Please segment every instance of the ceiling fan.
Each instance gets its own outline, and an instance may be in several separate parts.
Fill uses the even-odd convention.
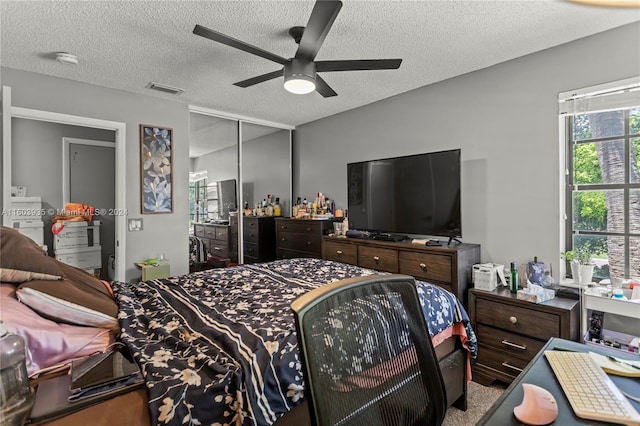
[[[330,97],[338,95],[317,73],[324,72],[398,69],[403,59],[336,60],[328,61],[313,61],[320,49],[342,6],[342,1],[330,1],[318,0],[315,4],[306,27],[292,27],[289,32],[299,46],[294,57],[288,59],[199,25],[195,26],[193,33],[212,40],[244,51],[256,55],[283,65],[282,69],[234,83],[234,85],[244,88],[279,77],[284,75],[284,86],[287,91],[297,94],[306,94],[315,90],[324,97]]]

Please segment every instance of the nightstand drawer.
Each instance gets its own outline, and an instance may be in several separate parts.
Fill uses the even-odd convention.
[[[437,281],[449,283],[452,281],[452,265],[451,256],[446,255],[428,254],[420,253],[416,252],[400,251],[399,256],[399,272],[402,274],[407,274],[426,281]]]
[[[483,300],[482,303],[476,303],[476,322],[489,325],[506,330],[522,334],[545,341],[552,337],[559,336],[561,332],[559,316],[552,313],[538,311],[508,304],[499,303],[488,300]]]
[[[475,330],[478,341],[484,345],[503,350],[508,353],[518,356],[526,360],[531,360],[544,345],[545,342],[541,341],[517,334],[487,326],[483,324],[478,324]]]
[[[480,344],[478,351],[478,355],[476,360],[476,364],[480,364],[499,371],[515,378],[526,367],[530,360],[526,360],[515,356],[509,353],[498,350]]]
[[[326,244],[326,259],[346,263],[353,264],[357,264],[357,246],[351,244],[347,244],[338,242],[328,241]]]
[[[361,246],[358,250],[358,266],[395,273],[398,273],[398,251],[393,249],[387,249],[376,247],[371,247]]]

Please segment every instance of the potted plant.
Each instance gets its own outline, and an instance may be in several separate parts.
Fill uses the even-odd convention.
[[[571,250],[561,253],[562,258],[570,263],[573,278],[575,283],[582,285],[588,285],[592,280],[594,268],[595,265],[591,263],[591,254],[583,249],[577,249],[575,250]]]

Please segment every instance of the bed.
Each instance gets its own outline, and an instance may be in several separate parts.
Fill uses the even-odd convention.
[[[300,425],[298,416],[305,411],[303,380],[290,304],[300,295],[323,284],[355,276],[379,273],[351,265],[317,259],[294,259],[208,270],[171,278],[137,283],[105,282],[47,256],[37,244],[13,229],[0,226],[0,273],[2,305],[0,316],[10,331],[26,338],[28,346],[28,373],[34,384],[51,376],[51,372],[67,368],[71,360],[108,350],[117,338],[128,347],[143,371],[146,387],[53,421],[52,425],[84,425],[101,418],[101,424],[141,425],[152,424]],[[418,281],[417,286],[446,385],[448,403],[466,410],[466,383],[470,378],[469,359],[476,356],[477,344],[467,314],[454,296],[439,287]]]
[[[290,303],[303,293],[327,283],[354,276],[374,274],[378,272],[351,265],[317,259],[301,258],[210,270],[176,277],[133,284],[118,282],[112,283],[119,308],[120,336],[140,365],[146,380],[151,424],[211,424],[258,425],[285,424],[304,400],[304,387]],[[470,378],[468,358],[476,356],[477,346],[467,314],[454,296],[439,287],[418,281],[417,287],[446,383],[448,403],[466,410],[466,381]]]

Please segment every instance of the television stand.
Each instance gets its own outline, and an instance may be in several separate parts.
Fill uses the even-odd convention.
[[[401,242],[409,238],[405,235],[386,233],[373,234],[372,239],[376,240],[385,241]]]
[[[456,245],[458,244],[462,244],[462,242],[456,238],[454,237],[449,237],[448,243],[447,244],[448,246],[452,244],[453,241]]]

